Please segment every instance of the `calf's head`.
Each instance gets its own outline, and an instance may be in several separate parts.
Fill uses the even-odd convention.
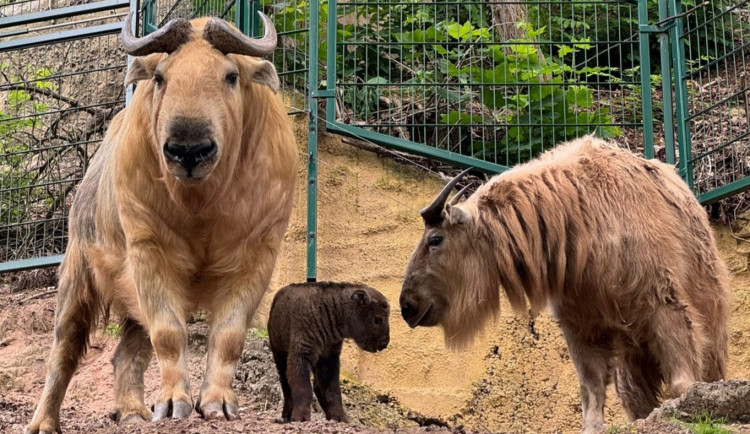
[[[465,192],[466,187],[446,205],[448,195],[468,170],[463,172],[450,181],[431,204],[420,211],[425,227],[423,236],[412,253],[407,266],[399,302],[402,316],[410,327],[442,325],[445,335],[448,346],[460,346],[469,340],[482,325],[484,320],[498,308],[498,287],[491,277],[493,271],[491,253],[483,226],[477,223],[476,206],[458,202]]]
[[[390,306],[383,294],[372,288],[365,286],[360,286],[354,290],[351,296],[349,319],[349,333],[351,337],[360,348],[370,352],[377,352],[385,349],[389,342],[389,320]]]
[[[223,158],[229,161],[240,151],[246,110],[263,110],[255,106],[261,101],[250,101],[254,94],[248,90],[253,82],[266,85],[276,92],[280,83],[272,63],[245,56],[262,56],[271,53],[276,45],[276,32],[272,22],[260,12],[265,30],[264,36],[258,39],[248,38],[223,20],[215,18],[204,18],[189,22],[183,19],[173,20],[156,32],[142,38],[132,36],[130,15],[124,25],[122,39],[127,53],[136,57],[130,65],[125,84],[143,80],[142,86],[146,86],[146,101],[139,101],[149,113],[151,141],[164,172],[187,184],[197,184],[208,178]]]

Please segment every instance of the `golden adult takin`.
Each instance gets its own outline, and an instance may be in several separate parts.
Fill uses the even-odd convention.
[[[409,260],[400,298],[401,314],[410,327],[442,325],[447,345],[457,347],[468,341],[498,310],[502,291],[515,311],[550,309],[560,326],[580,380],[584,433],[602,431],[606,387],[613,370],[617,392],[630,419],[646,417],[658,404],[663,382],[670,396],[679,396],[694,382],[724,379],[727,354],[727,324],[729,309],[728,270],[719,255],[705,211],[670,165],[644,159],[589,135],[559,146],[535,160],[494,177],[462,203],[458,194],[445,206],[449,194],[460,176],[451,181],[431,205],[421,211],[425,226],[424,234]]]
[[[291,125],[278,92],[279,80],[273,63],[257,58],[272,53],[278,40],[272,22],[263,13],[264,37],[248,38],[221,19],[173,20],[157,32],[142,38],[133,37],[129,16],[121,34],[126,53],[135,56],[124,81],[138,84],[130,105],[115,117],[78,190],[71,210],[68,248],[60,272],[54,340],[49,358],[45,388],[26,433],[60,432],[59,412],[68,384],[86,350],[89,335],[101,313],[112,310],[123,320],[122,335],[114,356],[116,415],[121,422],[188,417],[194,408],[186,366],[187,316],[198,307],[210,311],[205,377],[195,407],[204,418],[237,419],[239,403],[231,385],[248,324],[268,285],[290,216],[297,165],[297,149]],[[144,404],[143,375],[154,352],[157,358],[162,384],[151,413]]]

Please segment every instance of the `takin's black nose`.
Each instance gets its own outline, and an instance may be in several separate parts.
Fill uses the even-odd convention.
[[[164,146],[163,152],[166,158],[170,161],[178,163],[185,168],[190,177],[192,170],[203,162],[215,156],[218,150],[216,144],[207,140],[196,144],[188,145],[171,143],[167,142]]]
[[[402,294],[399,300],[401,311],[401,315],[408,324],[418,313],[418,306],[414,301],[410,300]]]

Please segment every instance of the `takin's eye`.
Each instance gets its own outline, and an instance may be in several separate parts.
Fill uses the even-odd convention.
[[[227,73],[226,77],[225,75],[225,80],[227,84],[231,86],[235,86],[237,83],[239,75],[238,73],[233,71],[234,72]]]
[[[429,247],[435,247],[439,246],[442,242],[443,240],[443,236],[439,236],[435,235],[437,236],[432,236],[428,238],[427,242]]]
[[[162,85],[164,81],[164,77],[159,73],[158,72],[153,74],[153,79],[156,84],[156,85],[160,86]]]
[[[383,322],[383,318],[379,316],[376,316],[374,319],[374,324],[377,325],[381,325]]]

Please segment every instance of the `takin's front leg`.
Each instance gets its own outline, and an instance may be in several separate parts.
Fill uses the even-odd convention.
[[[167,261],[168,255],[155,243],[143,241],[131,245],[129,258],[132,265],[140,310],[149,332],[152,347],[156,355],[162,382],[161,389],[153,408],[153,421],[166,418],[183,419],[190,415],[193,408],[192,400],[189,390],[189,378],[186,366],[187,328],[180,290],[187,284],[169,271],[174,268]]]
[[[239,418],[238,401],[232,386],[238,361],[242,351],[249,321],[254,313],[270,280],[272,266],[260,276],[258,270],[238,273],[239,281],[225,283],[220,286],[212,301],[207,348],[207,366],[196,410],[206,419],[221,419],[233,420]]]
[[[127,317],[122,326],[122,336],[116,350],[112,361],[115,373],[115,393],[116,409],[113,416],[122,425],[147,421],[151,419],[151,413],[144,404],[144,374],[153,354],[152,346],[147,332],[139,323]]]
[[[581,434],[591,434],[603,432],[604,424],[604,410],[606,395],[606,389],[609,379],[611,356],[609,351],[589,344],[583,341],[561,325],[564,337],[567,343],[571,358],[575,366],[579,378],[583,420]]]

